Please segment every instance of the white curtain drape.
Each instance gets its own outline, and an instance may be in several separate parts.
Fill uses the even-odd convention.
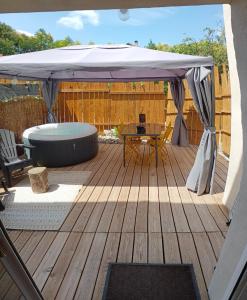
[[[44,80],[42,84],[42,92],[44,100],[47,106],[48,111],[47,122],[50,123],[54,123],[56,122],[56,118],[53,112],[52,113],[52,108],[55,102],[57,94],[58,86],[58,82],[57,80],[53,80],[47,79],[48,80]]]
[[[186,75],[190,90],[200,119],[204,126],[204,130],[193,167],[187,179],[186,187],[200,195],[204,193],[212,192],[216,158],[217,154],[216,134],[215,125],[215,105],[213,71],[214,70],[203,67],[197,67],[189,70]]]
[[[183,112],[185,93],[184,87],[182,79],[177,79],[175,80],[170,82],[170,86],[171,92],[174,102],[175,105],[177,109],[177,115],[175,121],[172,138],[172,144],[175,145],[184,146],[188,146],[189,144],[188,137],[188,133],[187,126],[184,119]]]

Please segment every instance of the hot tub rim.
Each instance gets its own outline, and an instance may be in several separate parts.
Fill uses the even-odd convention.
[[[62,123],[51,123],[33,126],[25,130],[22,135],[22,139],[42,141],[63,141],[77,139],[90,136],[97,133],[98,132],[96,126],[92,125],[88,123],[76,122],[66,122]],[[55,135],[57,134],[51,135],[44,135],[37,133],[41,131],[42,131],[42,128],[38,129],[42,126],[44,130],[46,126],[47,128],[51,125],[67,125],[72,128],[75,123],[78,128],[78,125],[82,125],[81,126],[85,125],[91,129],[91,132],[90,132],[86,134],[84,133],[68,135],[69,134],[59,135]],[[38,128],[37,132],[31,130],[35,130],[37,128]],[[56,130],[56,128],[51,128],[51,130]]]

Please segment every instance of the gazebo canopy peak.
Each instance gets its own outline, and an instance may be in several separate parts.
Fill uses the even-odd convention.
[[[113,44],[111,45],[77,45],[40,51],[1,57],[0,60],[0,76],[5,77],[11,77],[26,78],[40,80],[50,79],[84,81],[116,81],[165,80],[171,80],[175,78],[184,78],[185,74],[190,68],[203,66],[208,67],[213,67],[213,57],[204,57],[180,54],[160,51],[122,44]]]

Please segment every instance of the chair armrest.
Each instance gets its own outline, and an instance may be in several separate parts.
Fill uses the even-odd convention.
[[[37,148],[35,146],[31,145],[20,144],[16,144],[16,146],[24,148],[32,149]]]

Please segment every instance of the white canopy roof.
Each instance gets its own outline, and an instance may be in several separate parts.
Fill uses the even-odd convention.
[[[205,57],[186,55],[160,51],[128,45],[78,45],[35,52],[0,57],[0,77],[13,77],[35,79],[43,80],[48,78],[53,79],[77,81],[75,80],[88,81],[118,81],[172,79],[179,77],[183,77],[189,68],[203,66],[208,67],[213,66],[213,61],[212,57]]]

